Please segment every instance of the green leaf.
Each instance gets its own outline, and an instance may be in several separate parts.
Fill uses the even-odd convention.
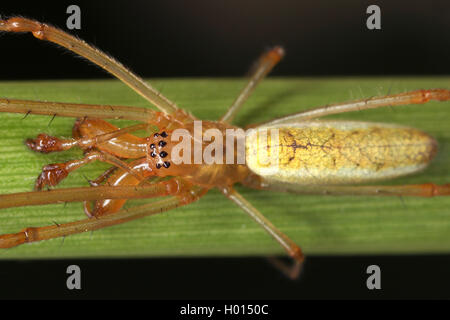
[[[238,187],[240,192],[280,229],[302,246],[306,254],[346,254],[450,252],[450,197],[422,198],[327,196],[305,196],[254,190]],[[243,212],[218,192],[213,190],[196,203],[161,214],[88,233],[34,243],[0,251],[0,258],[166,256],[228,256],[284,254],[279,245]],[[433,88],[450,88],[450,78],[290,78],[270,78],[260,85],[236,119],[236,123],[242,126],[322,105],[410,90]],[[0,193],[7,193],[31,191],[36,177],[43,165],[81,157],[81,152],[77,150],[45,155],[32,152],[25,147],[23,141],[42,132],[57,136],[70,137],[73,119],[56,117],[50,124],[51,117],[30,115],[0,114]],[[433,102],[423,105],[362,111],[333,116],[334,118],[406,124],[423,130],[434,136],[439,142],[440,152],[428,169],[416,175],[385,182],[390,185],[432,182],[441,184],[450,182],[450,132],[449,128],[450,102]],[[9,98],[81,103],[151,107],[140,97],[119,81],[97,81],[0,82],[0,96]],[[159,79],[149,81],[181,107],[188,110],[201,119],[218,119],[232,102],[246,80],[240,79]],[[62,223],[85,218],[81,203],[71,203],[0,210],[0,233],[16,232],[25,227]],[[87,186],[85,178],[93,179],[108,167],[104,163],[91,164],[72,174],[62,183],[61,187]],[[122,126],[130,123],[118,121],[111,121]]]

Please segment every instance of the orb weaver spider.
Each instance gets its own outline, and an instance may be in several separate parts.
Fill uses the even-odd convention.
[[[245,164],[172,163],[169,156],[175,146],[171,136],[176,129],[185,129],[194,142],[194,122],[198,119],[184,111],[113,58],[68,33],[43,23],[20,17],[14,17],[7,20],[0,20],[0,31],[15,32],[30,32],[37,38],[55,43],[89,60],[115,76],[156,107],[159,111],[132,107],[108,106],[0,99],[0,112],[6,112],[73,117],[77,118],[73,130],[73,139],[62,139],[43,134],[25,142],[30,149],[44,153],[62,151],[78,146],[84,151],[84,158],[45,166],[36,181],[34,192],[0,195],[0,208],[74,201],[84,201],[87,219],[64,224],[39,227],[29,227],[19,232],[0,236],[0,248],[7,248],[30,242],[45,240],[98,229],[169,210],[196,201],[212,188],[217,188],[265,229],[286,251],[295,261],[292,267],[277,264],[289,277],[296,278],[305,257],[298,245],[278,229],[232,187],[237,182],[251,188],[292,192],[300,194],[415,196],[428,197],[450,195],[450,184],[443,185],[427,184],[395,186],[372,185],[360,187],[356,184],[414,173],[426,167],[437,152],[437,143],[432,137],[416,129],[387,124],[350,121],[316,120],[326,115],[390,106],[425,103],[431,100],[450,101],[450,91],[445,89],[420,90],[320,107],[247,127],[255,130],[245,136]],[[229,129],[238,129],[230,123],[258,84],[284,56],[282,47],[275,47],[260,57],[250,79],[228,110],[219,121],[203,121],[203,136],[206,129],[215,129],[222,133]],[[72,188],[41,191],[44,187],[56,185],[71,172],[93,161],[107,162],[113,166],[85,188]],[[277,165],[261,164],[259,157],[261,139],[265,149],[276,150],[279,158]],[[162,197],[164,199],[125,210],[121,209],[127,199]],[[139,120],[141,124],[119,129],[102,119],[118,119]],[[144,139],[131,134],[152,125],[160,131]],[[258,134],[264,130],[277,130],[278,139],[262,138]],[[223,156],[235,150],[234,146],[223,150]],[[155,177],[167,179],[150,180]]]

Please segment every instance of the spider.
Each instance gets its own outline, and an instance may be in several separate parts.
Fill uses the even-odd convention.
[[[68,33],[44,23],[20,17],[13,17],[7,20],[0,20],[0,31],[15,32],[30,32],[38,39],[53,42],[89,60],[112,74],[160,110],[158,111],[132,107],[108,106],[0,99],[0,111],[30,114],[56,115],[76,118],[71,139],[63,139],[43,134],[26,141],[27,146],[34,151],[43,153],[64,151],[79,146],[84,152],[84,158],[44,166],[35,183],[35,192],[1,195],[0,208],[71,201],[83,201],[87,219],[64,224],[39,227],[29,227],[19,232],[0,236],[0,248],[7,248],[26,243],[94,230],[165,211],[196,201],[211,189],[216,188],[257,222],[283,247],[295,263],[289,267],[277,264],[289,277],[296,278],[305,256],[298,245],[278,229],[232,187],[238,182],[250,188],[291,192],[302,194],[415,196],[446,196],[450,194],[450,184],[438,185],[430,183],[414,185],[393,186],[357,184],[414,173],[426,167],[437,152],[437,143],[432,137],[416,129],[389,124],[350,121],[316,120],[326,115],[390,106],[425,103],[431,100],[450,101],[450,91],[445,89],[420,90],[319,107],[262,123],[250,125],[243,136],[245,163],[237,163],[238,147],[226,145],[213,151],[222,153],[220,159],[231,159],[235,162],[197,162],[194,155],[184,155],[188,161],[176,162],[173,156],[177,147],[175,133],[182,129],[187,137],[189,145],[208,147],[212,137],[204,139],[210,129],[225,136],[228,130],[240,130],[230,123],[260,82],[284,56],[284,50],[278,46],[264,53],[258,60],[249,80],[228,110],[218,121],[202,121],[199,135],[195,132],[198,119],[184,111],[113,58]],[[72,172],[93,161],[107,162],[113,166],[91,183],[91,187],[59,189],[46,192],[41,189],[55,186]],[[126,210],[121,208],[128,199],[162,197],[162,199]],[[143,123],[124,128],[115,127],[103,119],[120,119],[137,120]],[[158,132],[143,138],[131,133],[157,126]],[[277,162],[267,161],[275,154]]]

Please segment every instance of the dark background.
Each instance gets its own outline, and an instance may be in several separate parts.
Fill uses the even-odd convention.
[[[217,77],[240,76],[248,70],[254,58],[270,45],[281,44],[286,48],[287,56],[272,74],[279,76],[383,75],[448,75],[450,71],[450,2],[446,1],[323,1],[211,1],[25,1],[3,2],[0,8],[2,16],[21,15],[38,19],[64,28],[67,20],[66,8],[71,4],[80,5],[82,14],[82,29],[73,33],[109,53],[143,77]],[[225,298],[233,299],[360,298],[450,298],[450,255],[432,256],[308,257],[303,276],[299,281],[292,282],[283,278],[261,258],[195,259],[58,260],[48,261],[0,261],[0,298],[158,298],[162,299]],[[83,60],[27,35],[2,34],[0,38],[0,80],[83,78],[109,78],[107,74]],[[74,292],[66,289],[66,267],[71,264],[79,264],[83,275],[82,290]],[[367,265],[378,264],[382,271],[382,291],[368,291],[365,285]],[[382,15],[382,30],[369,31],[366,27],[366,7],[371,4],[380,5]]]
[[[266,48],[278,43],[286,48],[287,56],[272,74],[282,76],[329,75],[413,75],[450,74],[450,36],[450,4],[447,0],[398,1],[328,0],[290,1],[286,0],[170,1],[16,1],[2,1],[0,12],[3,16],[20,15],[33,18],[64,28],[67,20],[66,8],[71,4],[79,4],[82,14],[81,30],[73,32],[86,41],[104,50],[143,77],[241,76],[246,72],[255,58]],[[29,35],[2,35],[0,44],[2,61],[0,79],[39,79],[109,77],[104,72],[81,59],[40,41]],[[382,30],[367,30],[366,25],[366,10],[369,4],[378,4],[382,11]]]

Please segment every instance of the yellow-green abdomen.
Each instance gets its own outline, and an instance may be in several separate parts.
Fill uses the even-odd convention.
[[[311,121],[305,123],[282,125],[270,127],[260,127],[247,134],[246,141],[246,163],[250,170],[267,180],[300,184],[333,184],[360,183],[374,180],[391,178],[419,171],[425,168],[437,152],[437,143],[433,138],[419,130],[411,128],[394,125],[375,123],[339,121]]]

